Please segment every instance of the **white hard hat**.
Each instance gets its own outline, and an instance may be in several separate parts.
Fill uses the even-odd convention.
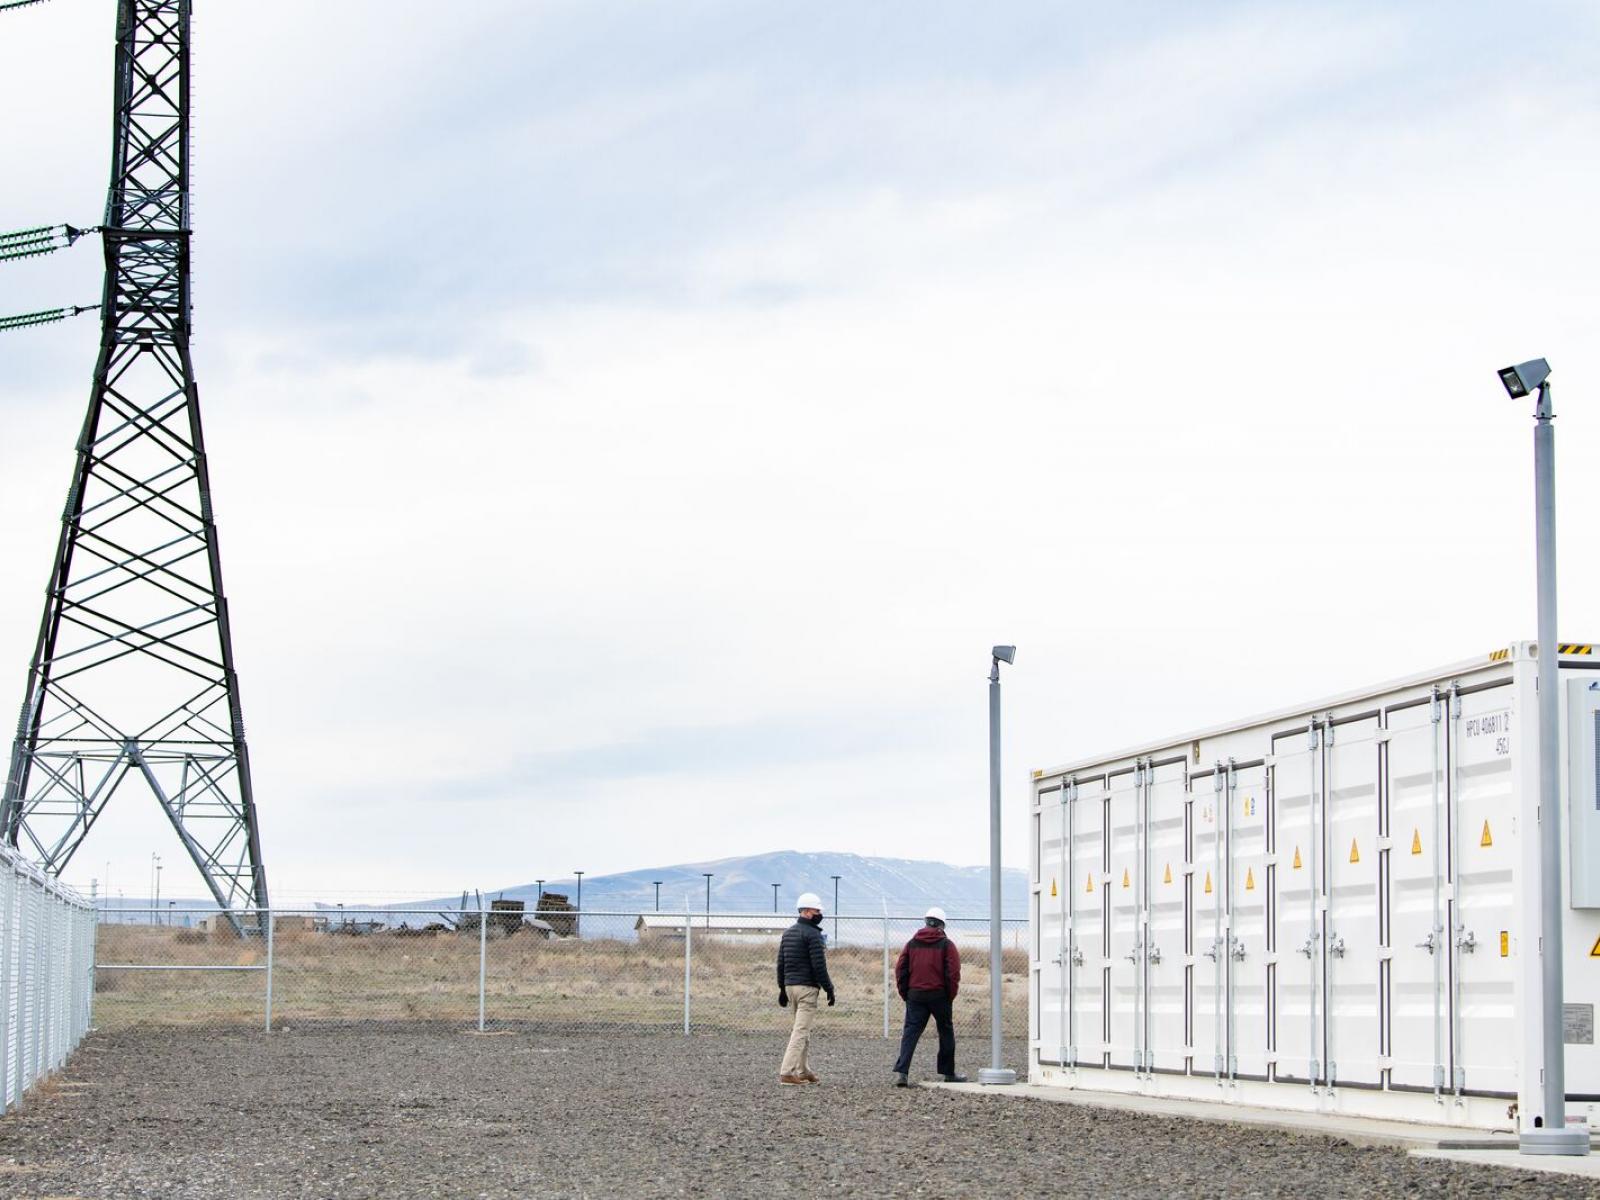
[[[943,909],[937,906],[929,908],[925,915],[925,919],[931,919],[939,921],[942,924],[946,922],[946,915]]]
[[[796,909],[801,910],[809,908],[816,909],[820,911],[824,908],[821,899],[816,893],[807,892],[800,895],[797,900]]]

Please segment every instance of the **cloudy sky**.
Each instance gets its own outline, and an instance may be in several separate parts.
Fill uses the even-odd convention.
[[[986,671],[992,642],[1020,645],[1007,685],[1007,861],[1025,863],[1028,770],[1479,654],[1533,630],[1529,408],[1504,399],[1494,368],[1540,354],[1556,366],[1564,637],[1600,639],[1600,564],[1586,462],[1600,447],[1600,348],[1594,336],[1600,241],[1600,10],[1590,3],[659,4],[285,0],[272,8],[199,3],[195,39],[196,356],[269,876],[280,898],[403,896],[791,847],[981,862],[986,856]],[[57,0],[0,16],[0,228],[98,219],[107,175],[112,3]],[[0,675],[19,701],[92,367],[96,330],[88,318],[0,341]],[[129,787],[68,871],[142,896],[152,849],[176,867],[180,849],[149,798]],[[99,256],[89,245],[0,273],[0,315],[97,298]],[[198,895],[199,881],[172,870],[165,890]]]

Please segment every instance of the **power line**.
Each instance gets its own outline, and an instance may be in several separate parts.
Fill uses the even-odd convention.
[[[82,229],[63,224],[24,229],[0,234],[0,262],[42,255],[70,247],[83,235],[94,230]]]
[[[87,305],[50,309],[8,317],[0,317],[0,332],[29,328],[57,322],[88,312],[99,312],[100,305]]]
[[[2,12],[44,2],[44,0],[4,0],[4,2],[0,2],[0,12]]]

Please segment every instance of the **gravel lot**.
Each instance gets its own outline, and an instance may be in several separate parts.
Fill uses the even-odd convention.
[[[481,1037],[452,1028],[382,1030],[297,1028],[265,1038],[260,1033],[169,1030],[93,1034],[64,1071],[21,1111],[0,1120],[0,1195],[40,1197],[310,1197],[761,1196],[823,1193],[902,1196],[1214,1196],[1237,1200],[1265,1196],[1600,1196],[1579,1180],[1409,1159],[1403,1153],[1229,1126],[887,1087],[890,1049],[885,1042],[828,1038],[825,1013],[812,1059],[823,1085],[780,1089],[775,1081],[780,1039],[722,1035],[688,1039],[521,1031]],[[916,1066],[930,1074],[932,1046],[924,1044]],[[982,1047],[967,1044],[962,1065],[975,1066]]]

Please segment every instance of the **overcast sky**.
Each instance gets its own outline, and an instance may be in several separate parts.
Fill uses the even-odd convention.
[[[1530,405],[1507,402],[1494,369],[1539,354],[1553,362],[1559,434],[1563,637],[1600,639],[1600,562],[1588,463],[1600,446],[1600,347],[1594,337],[1600,232],[1600,9],[1591,3],[658,4],[284,0],[271,11],[216,0],[196,5],[194,167],[197,367],[269,879],[280,899],[425,894],[790,847],[981,862],[986,851],[986,670],[994,641],[1020,646],[1006,681],[1007,862],[1025,864],[1028,770],[1481,654],[1533,631]],[[113,3],[56,0],[0,17],[0,228],[97,220],[105,199]],[[0,340],[0,709],[20,703],[98,333],[87,318]],[[201,894],[152,798],[127,786],[67,873],[143,896],[151,850],[164,854],[168,894]],[[100,255],[89,245],[0,272],[0,315],[98,298]]]

